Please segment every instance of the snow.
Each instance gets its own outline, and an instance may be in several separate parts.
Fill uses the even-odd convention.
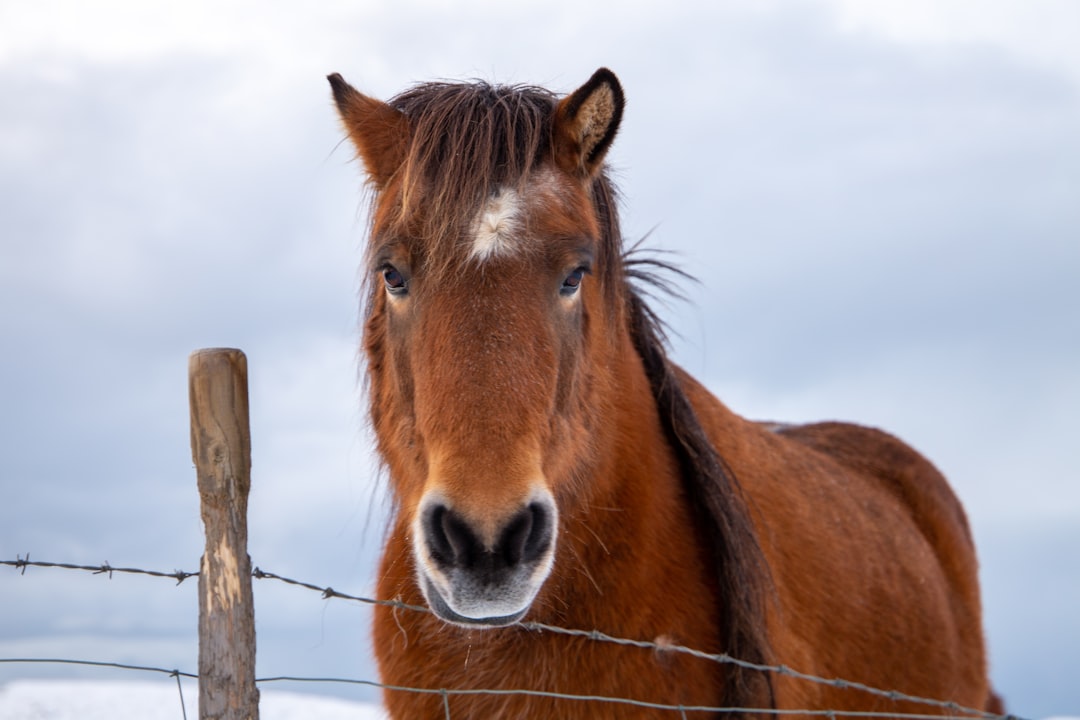
[[[193,683],[185,683],[183,708],[175,681],[139,682],[81,680],[49,680],[23,679],[0,685],[0,720],[183,720],[184,716],[192,720],[198,719],[197,686]],[[388,716],[381,708],[370,704],[307,694],[260,688],[260,720],[387,720]],[[1080,716],[1056,716],[1044,720],[1080,720]]]
[[[184,684],[183,707],[175,680],[158,682],[116,682],[83,680],[18,680],[0,686],[0,717],[4,720],[183,720],[186,709],[186,718],[198,719],[197,688],[194,684]],[[385,720],[386,714],[379,708],[369,704],[294,692],[260,689],[260,720]]]

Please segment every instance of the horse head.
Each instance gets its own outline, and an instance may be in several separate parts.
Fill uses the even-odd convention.
[[[379,449],[388,468],[401,525],[410,533],[416,581],[433,612],[447,622],[469,626],[503,626],[524,617],[554,568],[561,508],[583,497],[603,433],[604,406],[612,380],[606,369],[620,361],[616,294],[621,261],[613,193],[601,167],[622,116],[623,94],[615,75],[602,68],[581,88],[563,99],[539,88],[425,84],[385,102],[362,95],[336,74],[329,77],[342,121],[365,166],[373,192],[367,276],[365,339],[372,419]]]

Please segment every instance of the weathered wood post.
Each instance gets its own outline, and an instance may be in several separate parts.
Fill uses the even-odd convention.
[[[199,698],[201,720],[257,720],[259,693],[255,683],[255,634],[250,561],[247,551],[247,504],[250,487],[251,450],[247,385],[247,362],[243,351],[232,349],[205,349],[194,352],[189,359],[189,392],[192,455],[196,469],[206,541],[199,577]]]

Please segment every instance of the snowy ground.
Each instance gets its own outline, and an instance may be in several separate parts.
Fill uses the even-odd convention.
[[[190,719],[198,718],[197,689],[194,685],[185,685],[183,708],[175,681],[151,682],[125,682],[34,680],[19,680],[0,686],[0,719],[12,720],[183,720],[185,714]],[[372,705],[307,694],[270,690],[260,690],[260,720],[384,720],[386,716],[380,709]]]
[[[0,720],[178,720],[198,718],[197,687],[193,684],[184,685],[185,708],[181,706],[179,691],[173,680],[157,682],[108,682],[89,680],[18,680],[0,686]],[[385,712],[373,705],[308,694],[261,689],[260,720],[386,720]],[[1056,717],[1045,720],[1080,720],[1080,717]]]

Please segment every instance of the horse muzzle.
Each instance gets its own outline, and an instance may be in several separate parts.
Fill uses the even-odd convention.
[[[484,528],[468,519],[440,494],[432,492],[422,500],[414,524],[413,541],[419,585],[433,613],[446,622],[469,627],[499,627],[513,624],[524,617],[551,570],[554,558],[558,510],[549,491],[538,489],[505,521]]]

